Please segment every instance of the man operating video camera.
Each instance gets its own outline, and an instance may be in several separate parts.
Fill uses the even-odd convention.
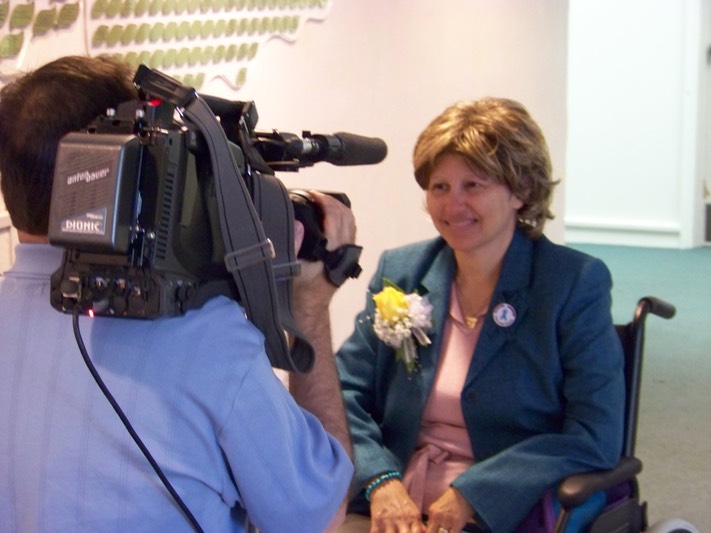
[[[293,307],[296,324],[315,351],[312,371],[290,375],[290,394],[275,375],[265,351],[264,335],[249,321],[237,300],[221,294],[180,315],[144,319],[82,316],[74,320],[99,381],[91,378],[73,335],[73,317],[50,307],[50,277],[63,261],[63,249],[49,245],[48,228],[55,158],[60,139],[70,132],[79,131],[107,109],[137,97],[130,68],[111,59],[73,56],[58,59],[13,81],[0,91],[0,182],[4,199],[19,236],[15,264],[0,280],[0,517],[1,529],[13,531],[209,531],[244,531],[252,524],[264,532],[322,532],[333,519],[345,497],[352,473],[349,437],[332,353],[328,305],[337,287],[326,278],[322,262],[304,263],[294,280]],[[312,192],[312,200],[323,213],[323,231],[331,251],[355,241],[355,222],[349,207],[327,195]],[[297,221],[294,240],[298,247],[305,231]],[[111,392],[107,397],[98,382]]]

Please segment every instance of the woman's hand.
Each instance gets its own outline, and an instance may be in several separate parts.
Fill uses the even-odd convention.
[[[425,530],[420,511],[410,497],[400,480],[394,479],[386,482],[377,487],[370,496],[371,526],[370,533],[423,533]]]
[[[430,506],[428,510],[428,522],[426,533],[443,533],[443,530],[449,533],[459,533],[462,529],[474,516],[474,510],[464,497],[455,488],[450,487],[434,502]]]

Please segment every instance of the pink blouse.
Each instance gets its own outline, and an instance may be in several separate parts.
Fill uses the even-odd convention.
[[[444,325],[441,353],[432,389],[423,413],[417,447],[405,471],[403,482],[411,497],[423,513],[427,513],[429,506],[447,490],[454,479],[474,463],[472,447],[465,425],[460,402],[463,387],[481,329],[485,312],[478,316],[477,324],[471,329],[467,326],[462,316],[454,285],[452,283],[449,316]]]

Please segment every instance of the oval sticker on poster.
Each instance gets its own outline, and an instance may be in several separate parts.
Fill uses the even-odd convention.
[[[509,327],[515,322],[516,318],[516,313],[514,307],[507,303],[499,303],[494,309],[492,314],[494,322],[499,326],[504,328]]]

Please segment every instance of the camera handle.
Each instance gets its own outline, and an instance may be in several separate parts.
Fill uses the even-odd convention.
[[[357,278],[362,271],[359,260],[362,251],[362,247],[354,244],[346,244],[332,251],[327,251],[324,255],[323,260],[327,276],[331,283],[339,288],[348,278]]]

